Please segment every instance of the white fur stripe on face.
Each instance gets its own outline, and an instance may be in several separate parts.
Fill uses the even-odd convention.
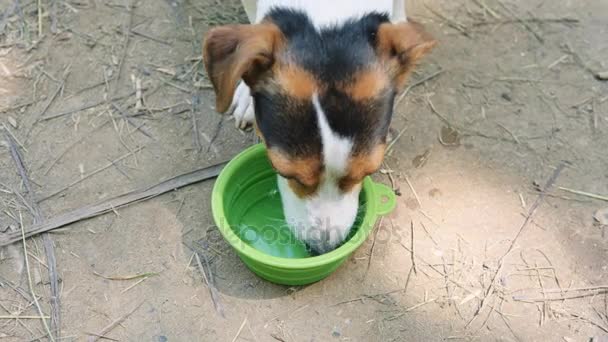
[[[336,134],[330,127],[326,116],[322,108],[317,95],[316,92],[313,96],[312,100],[315,110],[323,146],[323,154],[325,169],[329,172],[338,176],[345,174],[347,170],[350,155],[352,150],[353,142],[351,139]]]

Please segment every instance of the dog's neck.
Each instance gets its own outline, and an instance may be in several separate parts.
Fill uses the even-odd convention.
[[[252,0],[246,0],[245,2],[255,2],[255,22],[260,22],[268,13],[273,7],[281,7],[303,11],[310,17],[314,25],[318,28],[334,25],[339,25],[349,19],[356,17],[360,17],[371,12],[387,13],[393,22],[402,21],[406,20],[404,4],[404,0]]]

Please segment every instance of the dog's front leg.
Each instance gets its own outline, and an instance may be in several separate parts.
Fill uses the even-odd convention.
[[[250,93],[250,89],[242,80],[237,87],[233,98],[232,103],[227,113],[230,114],[230,113],[234,116],[235,122],[236,127],[242,130],[245,130],[252,127],[254,120],[254,110],[253,99]]]

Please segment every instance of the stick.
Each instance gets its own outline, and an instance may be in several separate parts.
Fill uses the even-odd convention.
[[[123,34],[126,34],[123,50],[118,66],[117,74],[115,82],[115,87],[112,95],[115,95],[118,89],[118,85],[120,81],[122,71],[124,63],[124,61],[126,58],[130,41],[132,26],[133,18],[133,14],[134,10],[133,1],[129,1],[131,2],[126,6],[127,11],[129,15],[127,26],[125,30],[123,30]]]
[[[449,26],[457,30],[463,34],[465,36],[470,38],[470,34],[467,30],[466,26],[444,15],[433,9],[425,4],[424,6],[432,13],[441,19],[443,19],[448,25]]]
[[[57,0],[50,0],[50,10],[51,24],[51,28],[50,26],[51,33],[55,34],[58,32],[57,27]]]
[[[29,261],[27,250],[27,245],[26,241],[25,230],[23,225],[21,213],[19,213],[20,219],[20,226],[21,238],[23,246],[26,269],[29,287],[34,302],[40,316],[45,318],[45,316],[39,303],[35,292],[30,270]],[[55,340],[53,336],[47,323],[46,319],[41,318],[42,323],[51,342],[54,342]]]
[[[421,202],[417,193],[410,181],[408,177],[406,176],[405,175],[405,179],[413,194],[419,206],[419,208],[422,208],[421,203]]]
[[[400,103],[411,90],[416,87],[423,84],[432,79],[438,76],[444,72],[445,70],[443,69],[439,69],[439,70],[433,73],[414,83],[408,86],[399,97],[395,103],[395,107],[399,105]]]
[[[151,134],[144,129],[139,125],[138,125],[134,122],[132,120],[127,113],[126,113],[114,102],[111,103],[112,108],[118,112],[124,120],[134,127],[143,134],[149,138],[155,140]]]
[[[57,271],[57,265],[54,247],[54,242],[49,234],[42,234],[43,242],[48,265],[47,265],[49,276],[51,291],[51,296],[50,300],[51,308],[51,329],[56,340],[60,339],[61,319],[59,285]],[[44,217],[40,208],[34,198],[33,191],[31,186],[29,177],[21,156],[12,139],[7,134],[7,139],[9,143],[12,158],[17,168],[27,193],[27,197],[28,207],[32,209],[33,220],[34,224],[40,224],[44,222]]]
[[[170,42],[154,37],[148,35],[137,31],[133,29],[131,29],[131,33],[134,35],[136,35],[153,41],[164,45],[170,46],[172,45]]]
[[[411,226],[410,224],[411,230],[411,236],[410,253],[412,264],[412,269],[415,275],[416,274],[417,276],[417,270],[415,261],[414,242],[414,229],[413,220],[411,220]]]
[[[0,319],[12,320],[13,319],[19,320],[20,319],[47,319],[50,317],[48,316],[33,316],[15,315],[10,315],[6,316],[0,316]]]
[[[200,260],[199,253],[195,253],[194,255],[198,265],[200,271],[209,290],[212,301],[217,312],[225,319],[223,308],[219,300],[219,294],[216,287],[214,283],[213,276],[209,270],[209,276],[208,276]],[[209,267],[208,260],[203,256],[208,270]]]
[[[53,94],[47,102],[40,113],[35,116],[35,120],[26,135],[29,136],[34,127],[43,117],[46,112],[57,97],[63,90],[66,82],[71,70],[71,63],[66,68],[64,72],[62,81],[58,86]]]
[[[42,6],[41,4],[42,0],[38,0],[37,3],[37,10],[38,28],[38,37],[39,39],[42,35]]]
[[[123,194],[98,203],[81,207],[49,219],[40,224],[36,224],[26,229],[25,234],[27,238],[41,233],[55,229],[83,220],[98,216],[105,213],[119,209],[135,202],[146,200],[153,198],[170,191],[216,177],[227,162],[218,164],[200,169],[170,178],[152,186]],[[4,246],[20,240],[20,234],[13,232],[0,234],[0,246]]]
[[[487,11],[491,15],[496,19],[500,19],[500,16],[486,4],[485,3],[485,2],[478,0],[474,0],[474,2]]]
[[[81,177],[60,189],[59,189],[44,197],[39,200],[38,203],[45,201],[59,194],[73,186],[80,183],[85,180],[111,167],[116,163],[142,150],[146,146],[141,146],[132,151],[129,152],[116,159],[101,167]]]
[[[559,186],[558,189],[563,191],[568,192],[579,195],[604,201],[608,201],[608,196],[604,196],[596,194],[586,192]]]
[[[88,340],[88,342],[93,342],[97,341],[101,338],[105,338],[105,335],[108,333],[121,323],[138,309],[145,301],[145,300],[141,302],[135,307],[133,309],[122,316],[115,320],[107,326],[99,333],[94,336],[90,336]]]
[[[514,18],[518,21],[517,22],[521,23],[523,27],[527,29],[540,43],[544,43],[544,39],[525,21],[501,1],[497,2]]]
[[[513,239],[507,250],[499,260],[497,269],[494,273],[491,281],[487,288],[478,308],[472,319],[467,323],[467,327],[472,323],[482,310],[487,302],[488,297],[492,294],[499,274],[501,271],[506,257],[513,249],[517,241],[525,229],[532,220],[532,218],[540,204],[544,198],[546,192],[548,192],[555,182],[566,165],[566,162],[561,162],[557,167],[545,185],[544,189],[539,195],[534,203],[529,210],[527,215],[516,235]]]
[[[525,297],[513,296],[513,300],[517,301],[526,302],[537,302],[558,301],[562,301],[572,299],[584,298],[589,297],[595,296],[603,294],[608,294],[608,291],[601,291],[595,292],[586,293],[578,295],[567,296],[553,297],[555,298],[547,297],[538,298],[532,297],[531,298]]]
[[[71,114],[96,107],[105,104],[109,101],[111,102],[121,100],[128,97],[135,95],[136,91],[132,91],[126,94],[118,96],[114,96],[107,101],[105,100],[101,100],[96,102],[90,103],[78,108],[57,113],[47,115],[40,118],[40,121],[45,121],[53,119]]]
[[[484,21],[473,23],[472,26],[482,26],[498,24],[504,24],[523,23],[521,22],[530,23],[563,23],[567,24],[569,23],[576,24],[580,22],[579,19],[567,17],[561,18],[527,18],[511,19],[488,21]]]
[[[238,338],[244,327],[247,322],[247,318],[245,318],[242,323],[236,334],[232,340],[232,342],[235,342]]]
[[[191,116],[193,128],[192,127],[193,132],[193,136],[194,144],[196,148],[197,152],[199,152],[202,150],[202,146],[200,140],[200,134],[198,128],[197,118],[196,116],[197,110],[197,106],[200,100],[196,95],[192,95],[192,99]],[[210,142],[210,147],[211,145],[211,140]]]
[[[375,248],[377,236],[381,228],[382,228],[383,218],[381,218],[379,224],[378,224],[376,229],[374,235],[371,248],[370,249],[370,256],[368,260],[367,266],[364,277],[367,277],[368,272],[371,266],[372,258],[373,260],[373,255]]]

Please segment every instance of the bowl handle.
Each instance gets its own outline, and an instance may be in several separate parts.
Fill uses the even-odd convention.
[[[376,215],[384,215],[388,214],[393,211],[396,205],[396,197],[394,191],[386,185],[378,183],[374,183],[374,193],[376,197]]]

